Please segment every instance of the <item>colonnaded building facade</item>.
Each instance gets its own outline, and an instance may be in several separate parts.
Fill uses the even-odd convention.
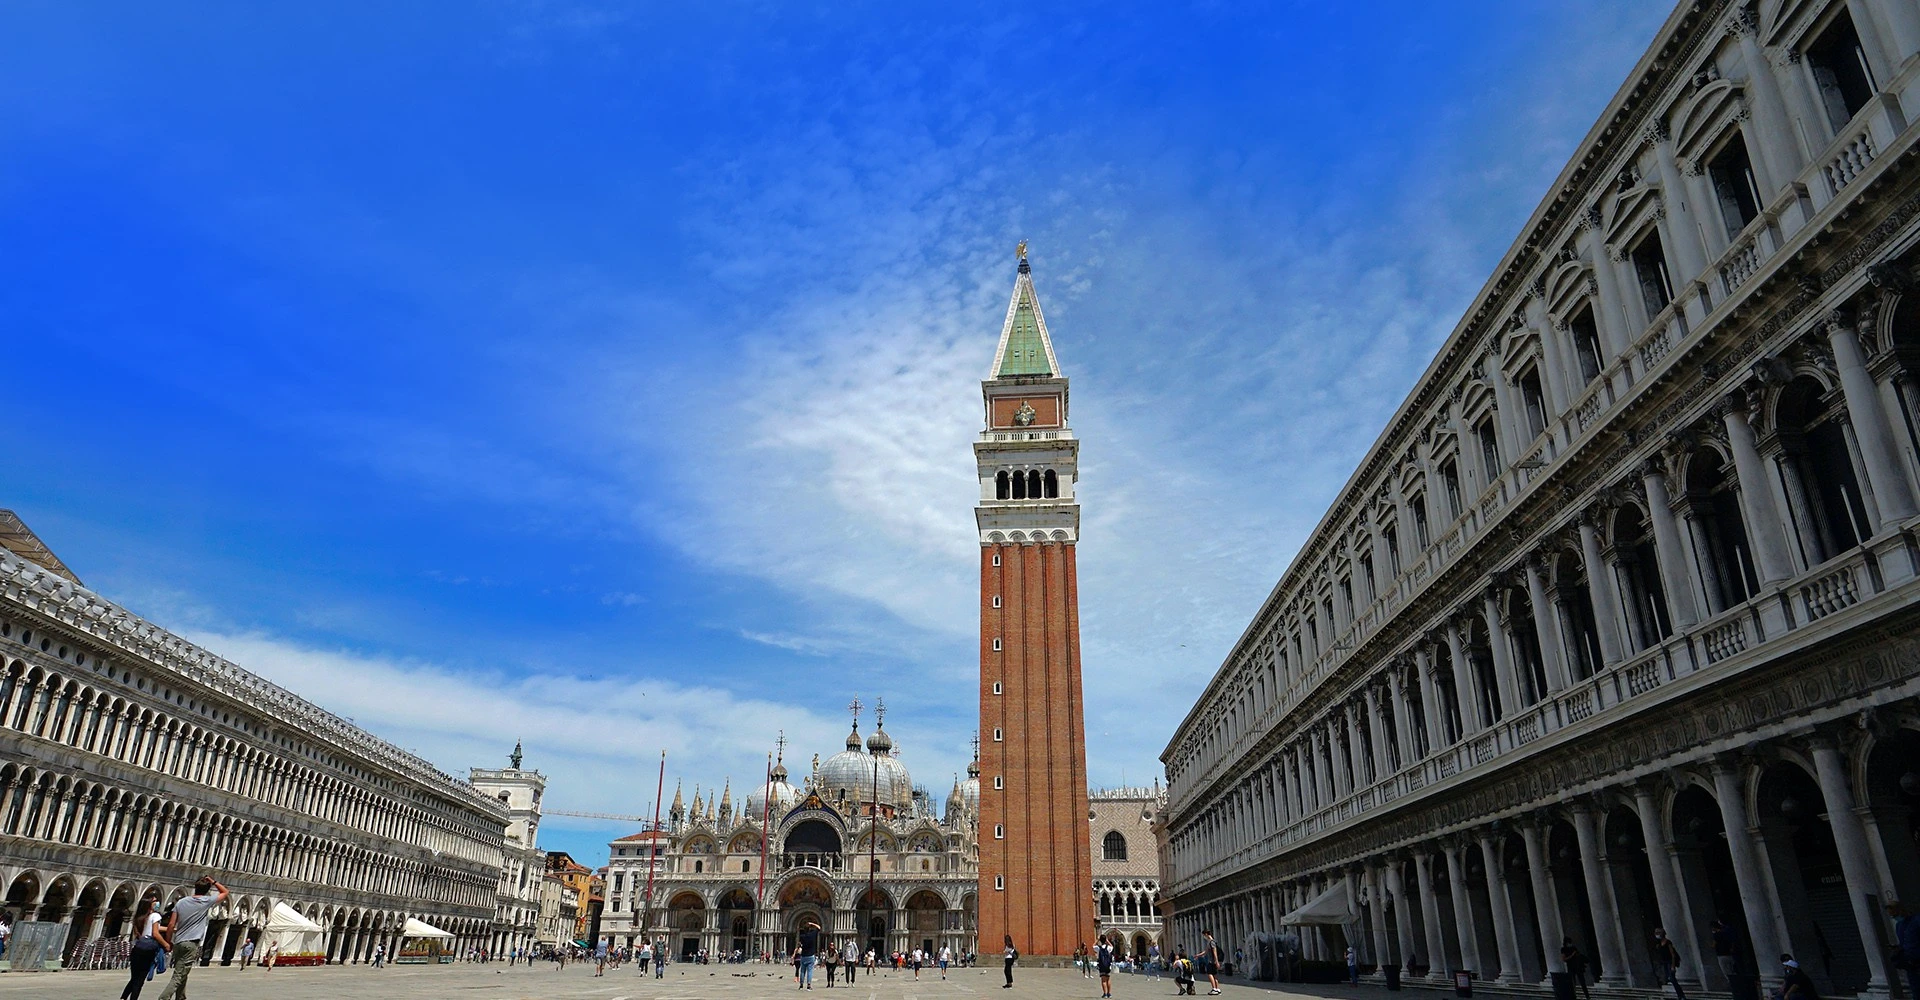
[[[1649,934],[1663,926],[1677,945],[1686,986],[1729,989],[1709,942],[1710,921],[1726,920],[1739,944],[1735,973],[1778,979],[1780,954],[1793,954],[1824,994],[1889,994],[1890,901],[1920,907],[1920,584],[1915,536],[1920,406],[1920,254],[1920,7],[1909,0],[1700,0],[1672,13],[1415,387],[1292,562],[1168,746],[1170,893],[1179,939],[1191,947],[1205,928],[1258,961],[1294,931],[1308,954],[1332,958],[1351,940],[1365,962],[1472,972],[1508,988],[1535,989],[1556,970],[1563,935],[1596,959],[1603,986],[1653,988]]]
[[[878,953],[950,947],[956,955],[975,949],[977,914],[979,767],[971,763],[966,780],[957,779],[941,814],[925,788],[917,788],[882,724],[861,744],[857,719],[842,751],[822,762],[818,758],[798,789],[791,784],[783,758],[773,763],[770,782],[756,782],[736,812],[729,784],[716,802],[696,794],[690,810],[677,789],[664,830],[642,832],[611,841],[601,936],[621,946],[633,946],[650,937],[684,958],[698,953],[787,954],[801,925],[811,919],[840,944],[850,939]],[[772,831],[763,857],[762,829]],[[646,897],[652,865],[652,898]]]
[[[283,902],[328,929],[325,954],[332,961],[365,961],[377,943],[394,955],[403,921],[412,916],[454,934],[458,948],[531,941],[539,885],[518,882],[522,852],[505,849],[508,824],[519,831],[515,846],[531,847],[544,777],[520,769],[518,751],[508,772],[475,772],[475,783],[463,782],[280,687],[121,608],[90,590],[9,511],[0,511],[0,887],[0,909],[16,920],[64,924],[63,961],[84,961],[108,939],[128,934],[136,901],[150,890],[169,900],[187,894],[195,878],[212,871],[233,894],[213,915],[204,961],[232,961],[244,939],[257,938],[275,904]]]

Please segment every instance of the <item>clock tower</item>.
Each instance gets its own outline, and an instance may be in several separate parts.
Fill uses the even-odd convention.
[[[989,375],[982,384],[985,427],[974,446],[981,493],[976,508],[980,547],[980,837],[979,949],[995,955],[1008,934],[1024,957],[1069,957],[1079,944],[1091,941],[1095,930],[1075,555],[1080,519],[1076,496],[1078,444],[1068,425],[1068,381],[1061,373],[1038,302],[1023,241],[1012,296]]]

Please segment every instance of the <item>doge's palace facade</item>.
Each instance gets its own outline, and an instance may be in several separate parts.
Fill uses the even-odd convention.
[[[1920,909],[1920,578],[1920,434],[1920,159],[1920,6],[1909,0],[1702,0],[1672,13],[1415,387],[1304,545],[1167,747],[1168,900],[1176,939],[1191,948],[1207,928],[1264,974],[1281,953],[1335,959],[1350,941],[1365,962],[1399,966],[1449,984],[1456,969],[1515,990],[1544,989],[1566,936],[1596,961],[1602,988],[1654,988],[1649,936],[1663,926],[1677,945],[1686,986],[1729,990],[1709,929],[1724,919],[1738,944],[1732,974],[1778,982],[1780,954],[1794,955],[1824,994],[1889,994],[1892,901]]]
[[[212,916],[205,961],[233,960],[242,941],[259,933],[276,903],[284,902],[327,928],[326,953],[331,961],[364,961],[378,943],[394,955],[403,919],[415,916],[456,935],[458,947],[484,946],[498,923],[508,805],[247,670],[135,616],[84,587],[9,512],[0,512],[0,830],[0,908],[16,919],[64,923],[63,961],[84,963],[102,958],[102,940],[127,935],[137,899],[151,889],[171,901],[209,870],[229,886],[233,897]]]

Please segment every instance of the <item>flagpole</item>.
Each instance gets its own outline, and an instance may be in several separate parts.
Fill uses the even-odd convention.
[[[764,886],[767,863],[768,841],[768,829],[770,821],[771,801],[771,778],[772,754],[769,753],[763,792],[763,817],[760,859],[761,863],[760,868],[759,884],[756,890],[756,904],[755,925],[760,923],[759,911],[763,905]],[[756,932],[756,937],[762,936]]]
[[[664,787],[664,770],[667,754],[663,748],[661,758],[652,823],[649,830],[648,849],[648,869],[645,896],[643,900],[643,941],[651,938],[651,896],[659,850],[658,845],[660,800]]]

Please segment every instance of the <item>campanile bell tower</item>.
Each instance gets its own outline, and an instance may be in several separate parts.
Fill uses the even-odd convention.
[[[1024,957],[1065,957],[1095,934],[1075,555],[1080,519],[1076,496],[1078,443],[1068,425],[1068,381],[1061,373],[1034,288],[1023,242],[1012,297],[989,375],[982,384],[985,426],[974,446],[981,490],[976,513],[981,549],[980,832],[979,949],[996,955],[1008,933]]]

